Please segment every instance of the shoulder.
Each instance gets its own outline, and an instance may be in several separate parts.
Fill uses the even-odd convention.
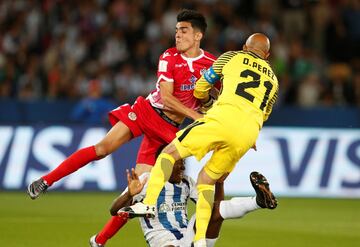
[[[277,76],[274,74],[274,81],[277,85],[278,87],[279,85],[279,84]]]
[[[227,57],[231,58],[237,55],[245,54],[240,51],[228,51],[224,53],[220,56],[223,57]]]
[[[174,47],[166,50],[160,55],[159,60],[158,72],[169,72],[173,69],[174,65],[179,57],[180,57],[178,52],[176,48]]]
[[[218,61],[219,62],[223,62],[223,63],[227,62],[233,58],[235,56],[241,54],[239,55],[243,54],[239,51],[228,51],[224,53],[218,58],[217,62]]]
[[[173,48],[170,48],[166,50],[161,54],[160,59],[174,58],[178,56],[179,56],[179,54],[176,48],[175,47],[171,47]]]
[[[178,54],[177,49],[174,47],[166,50],[161,54],[159,58],[158,69],[158,73],[163,73],[167,74],[168,79],[165,81],[173,81],[171,80],[173,79],[169,78],[170,74],[174,67],[174,65],[176,62]]]

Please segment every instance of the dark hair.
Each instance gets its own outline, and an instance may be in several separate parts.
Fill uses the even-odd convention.
[[[200,13],[194,10],[184,9],[177,15],[177,22],[187,22],[191,23],[192,27],[195,28],[199,29],[204,35],[207,27],[207,24],[204,16]]]

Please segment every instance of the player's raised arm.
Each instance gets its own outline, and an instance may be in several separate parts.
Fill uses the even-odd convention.
[[[194,92],[194,96],[199,99],[203,103],[204,103],[208,102],[210,98],[209,94],[210,90],[217,80],[218,81],[221,77],[214,71],[213,67],[210,67],[202,76],[196,83]]]
[[[113,201],[110,211],[111,215],[115,216],[116,215],[118,210],[123,207],[128,206],[132,203],[133,197],[141,192],[147,180],[146,178],[141,181],[140,180],[136,173],[134,168],[132,168],[131,171],[127,170],[128,190],[123,193]]]
[[[209,94],[211,89],[215,84],[217,82],[223,78],[222,70],[224,66],[233,56],[237,54],[237,52],[231,51],[230,51],[221,55],[214,63],[201,77],[196,83],[194,91],[194,96],[200,100],[203,104],[206,107],[210,107],[213,102],[214,99]]]

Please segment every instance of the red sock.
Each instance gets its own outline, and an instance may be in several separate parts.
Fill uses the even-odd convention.
[[[95,146],[91,146],[79,150],[75,152],[65,160],[56,168],[52,171],[46,175],[42,177],[46,182],[50,187],[54,182],[55,182],[68,175],[74,172],[80,168],[84,166],[90,162],[98,159],[98,156],[96,155]]]
[[[99,244],[105,245],[106,242],[118,232],[118,230],[122,228],[122,226],[124,226],[128,220],[129,219],[125,217],[113,216],[106,224],[103,228],[97,235],[95,241]]]

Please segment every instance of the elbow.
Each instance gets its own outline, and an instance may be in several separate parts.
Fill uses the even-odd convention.
[[[110,210],[109,210],[111,215],[113,216],[117,216],[117,209],[112,207],[111,206]]]
[[[162,103],[163,101],[164,106],[167,106],[168,105],[170,100],[169,101],[169,96],[165,95],[161,95]]]
[[[118,209],[119,211],[119,206],[118,208],[116,201],[117,203],[117,200],[114,200],[109,210],[109,211],[112,216],[116,216],[117,214]]]
[[[161,98],[162,96],[162,100],[164,107],[164,108],[171,109],[172,109],[172,104],[171,97],[167,95],[162,95]]]

